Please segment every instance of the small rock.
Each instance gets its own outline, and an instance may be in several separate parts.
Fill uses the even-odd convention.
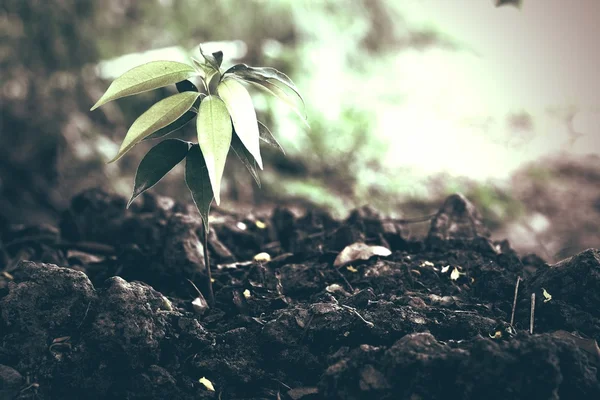
[[[14,369],[8,366],[0,364],[0,399],[12,399],[17,395],[23,384],[24,380],[20,373]]]
[[[100,292],[100,299],[97,309],[97,313],[91,329],[87,335],[86,341],[90,347],[104,353],[113,355],[116,362],[124,362],[132,368],[137,368],[157,362],[160,354],[160,343],[165,335],[165,315],[160,313],[166,313],[168,308],[165,297],[148,285],[138,282],[128,282],[119,277],[114,277],[107,280],[105,286]]]
[[[428,242],[442,241],[455,240],[472,240],[479,236],[487,237],[491,236],[489,230],[483,225],[481,216],[475,206],[470,202],[461,194],[453,194],[447,198],[435,217],[432,219],[427,239]]]
[[[70,336],[84,321],[89,311],[89,308],[96,298],[96,292],[91,282],[84,273],[67,268],[61,268],[54,265],[21,261],[13,274],[15,279],[9,282],[8,294],[0,300],[0,306],[2,322],[8,329],[2,334],[11,335],[12,339],[9,343],[20,356],[19,366],[30,367],[37,364],[46,354],[48,350],[48,345],[54,338],[66,336]]]
[[[542,289],[546,289],[550,293],[555,301],[563,302],[587,312],[596,317],[600,318],[600,278],[600,249],[589,249],[545,268],[539,268],[536,273],[526,284],[527,293],[535,293],[541,294]]]
[[[152,269],[153,279],[149,281],[156,287],[161,290],[175,286],[179,286],[187,279],[194,279],[194,277],[204,271],[204,251],[202,243],[196,232],[201,223],[200,218],[175,212],[169,221],[164,234],[163,259],[163,263],[153,264]]]

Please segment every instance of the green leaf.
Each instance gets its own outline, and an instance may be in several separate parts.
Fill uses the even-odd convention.
[[[219,67],[222,65],[223,57],[223,52],[221,51],[216,51],[218,52],[213,52],[212,54],[215,59],[216,60]]]
[[[237,64],[228,69],[224,74],[232,73],[244,78],[248,77],[253,78],[260,77],[266,79],[274,79],[278,80],[288,86],[293,90],[298,93],[298,96],[300,96],[298,89],[293,82],[288,76],[274,68],[268,67],[251,67],[245,64]]]
[[[223,58],[223,54],[221,51],[213,53],[211,54],[213,55],[208,55],[204,53],[201,46],[199,44],[199,49],[200,53],[207,63],[217,71],[219,71]]]
[[[191,81],[187,80],[179,81],[176,85],[177,90],[181,93],[186,91],[190,91],[197,92],[199,91],[197,87]]]
[[[91,111],[110,101],[127,96],[137,94],[180,82],[198,73],[195,70],[192,66],[178,62],[168,61],[154,61],[134,68],[128,71],[112,82],[112,83],[104,94],[91,109]]]
[[[208,173],[212,186],[216,204],[220,205],[220,185],[232,137],[232,125],[230,116],[227,108],[223,100],[216,96],[208,96],[201,102],[197,120],[197,127],[198,143],[202,152],[208,169]]]
[[[248,151],[243,144],[237,135],[233,135],[231,142],[231,147],[234,152],[240,160],[248,170],[256,182],[259,187],[261,187],[260,179],[258,175],[256,162],[254,158]]]
[[[292,110],[295,114],[299,116],[306,126],[309,127],[308,122],[307,124],[306,116],[302,114],[295,101],[281,88],[272,82],[263,80],[264,81],[245,79],[244,81],[252,85],[281,100],[287,104]]]
[[[278,149],[285,155],[285,151],[269,130],[262,122],[258,121],[258,125],[260,138],[262,140],[266,143]]]
[[[157,183],[176,165],[184,159],[190,148],[190,143],[176,139],[167,139],[154,146],[145,156],[140,163],[135,176],[133,193],[127,205],[127,209],[135,199],[144,192],[152,187]]]
[[[225,75],[229,73],[244,79],[260,81],[269,81],[270,83],[279,82],[293,90],[304,106],[304,101],[297,87],[289,77],[283,73],[271,67],[251,67],[245,64],[237,64],[228,69],[224,74]]]
[[[212,94],[216,93],[216,90],[221,79],[221,75],[219,72],[215,72],[208,80],[208,94]]]
[[[236,133],[246,148],[254,158],[262,170],[263,167],[260,151],[258,125],[254,108],[250,95],[246,89],[241,83],[234,79],[223,79],[217,88],[217,93],[223,100],[226,105],[232,120]]]
[[[183,92],[164,99],[155,104],[138,118],[129,129],[117,155],[109,162],[114,162],[120,158],[135,145],[146,137],[178,120],[185,112],[189,110],[200,95],[200,93],[194,92]]]
[[[209,223],[208,216],[213,198],[213,194],[207,167],[202,152],[198,145],[193,145],[187,154],[186,159],[185,179],[186,184],[192,195],[193,200],[200,214],[206,228],[205,232],[209,232]]]
[[[191,109],[183,114],[180,118],[163,128],[144,138],[142,141],[152,140],[164,137],[186,125],[189,122],[196,116],[201,101],[203,97],[207,97],[202,92],[194,103]]]

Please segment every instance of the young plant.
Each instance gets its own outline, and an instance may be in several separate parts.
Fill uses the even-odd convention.
[[[251,67],[244,64],[236,64],[222,73],[221,66],[223,55],[221,51],[206,55],[200,47],[204,63],[192,58],[193,65],[170,61],[155,61],[133,68],[116,79],[93,107],[91,111],[110,101],[174,84],[179,92],[156,103],[134,121],[127,133],[117,154],[110,162],[116,161],[141,141],[162,138],[187,124],[196,116],[197,144],[177,139],[166,139],[154,146],[141,161],[135,177],[133,193],[127,207],[141,194],[152,187],[175,166],[185,158],[185,181],[202,219],[205,263],[209,281],[209,301],[214,304],[211,273],[208,255],[209,212],[213,200],[220,205],[220,186],[228,153],[231,148],[248,170],[260,187],[257,166],[262,170],[263,166],[259,143],[264,142],[284,151],[266,126],[258,121],[251,97],[243,83],[259,88],[287,103],[306,122],[297,105],[298,100],[304,104],[298,89],[289,77],[273,68],[265,67]],[[190,79],[201,82],[202,93]]]

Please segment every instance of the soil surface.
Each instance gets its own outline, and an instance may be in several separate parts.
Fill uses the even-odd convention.
[[[216,304],[210,307],[196,289],[208,294],[199,217],[195,209],[168,198],[145,194],[127,210],[125,199],[92,189],[75,197],[58,226],[19,226],[0,223],[0,399],[419,399],[600,399],[600,351],[595,341],[600,338],[600,251],[592,248],[551,266],[535,255],[517,256],[507,241],[493,242],[475,207],[461,195],[449,196],[430,223],[429,234],[422,240],[408,240],[404,234],[408,221],[383,219],[373,208],[356,209],[344,222],[314,208],[301,215],[282,207],[264,215],[240,215],[222,210],[213,210],[208,249],[212,265]],[[513,319],[512,314],[516,283],[519,287]]]

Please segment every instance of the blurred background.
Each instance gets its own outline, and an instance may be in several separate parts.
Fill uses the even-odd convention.
[[[200,42],[207,51],[224,51],[224,68],[242,62],[255,66],[272,66],[290,75],[304,96],[310,130],[286,106],[260,92],[251,92],[259,115],[286,150],[286,156],[263,146],[264,168],[260,190],[237,158],[229,159],[222,191],[223,208],[265,208],[275,205],[320,205],[342,218],[354,207],[369,204],[391,217],[410,218],[434,213],[448,194],[462,191],[481,211],[495,239],[507,238],[520,253],[534,252],[551,263],[590,247],[600,247],[600,15],[600,1],[524,0],[520,7],[496,7],[493,0],[143,0],[4,0],[0,8],[0,112],[0,218],[18,223],[54,222],[76,192],[97,186],[129,197],[138,163],[155,141],[142,143],[118,162],[108,165],[131,123],[155,102],[175,92],[174,86],[115,101],[93,112],[88,111],[116,76],[144,62],[163,59],[188,62],[190,56],[199,57],[197,46]],[[152,190],[188,202],[181,164]],[[193,140],[195,129],[191,123],[172,136]],[[427,231],[428,224],[414,224],[414,235]]]

